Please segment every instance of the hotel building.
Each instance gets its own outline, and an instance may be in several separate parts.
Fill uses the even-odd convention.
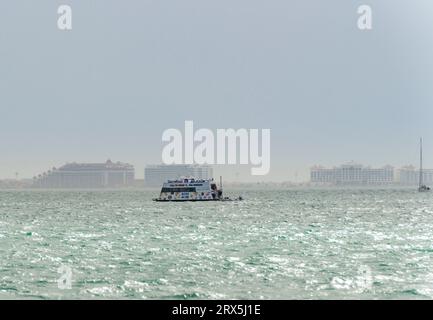
[[[391,166],[386,166],[382,168],[377,168],[365,167],[359,164],[353,163],[345,164],[338,167],[330,168],[326,168],[318,166],[311,168],[310,173],[310,181],[315,184],[328,185],[385,185],[394,183],[394,168]]]
[[[402,168],[398,170],[399,182],[402,185],[418,185],[419,183],[419,169],[418,169],[411,165],[403,167]],[[423,183],[429,185],[433,185],[433,170],[431,169],[423,169]]]
[[[124,187],[132,185],[134,181],[134,168],[132,165],[118,162],[114,163],[109,160],[104,163],[69,163],[59,168],[54,168],[38,176],[33,178],[33,186],[41,188],[113,188]]]

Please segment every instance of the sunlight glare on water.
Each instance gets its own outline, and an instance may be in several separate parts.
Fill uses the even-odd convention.
[[[422,194],[410,189],[356,190],[333,189],[287,190],[249,190],[241,193],[246,200],[241,202],[153,203],[155,192],[135,190],[123,191],[0,191],[0,299],[26,298],[55,299],[257,299],[372,299],[433,298],[433,198],[430,193]],[[61,288],[58,282],[62,275],[58,272],[61,265],[70,268],[72,276],[70,289]]]

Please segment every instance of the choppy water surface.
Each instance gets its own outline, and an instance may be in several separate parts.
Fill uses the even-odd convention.
[[[433,194],[406,190],[318,190],[290,190],[248,191],[242,193],[246,200],[238,203],[152,203],[153,191],[0,191],[0,298],[85,299],[239,299],[326,299],[341,298],[372,299],[433,298]],[[72,269],[71,289],[59,288],[58,279],[63,275],[57,271],[61,266]]]

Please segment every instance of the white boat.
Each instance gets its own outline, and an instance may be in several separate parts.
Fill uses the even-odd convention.
[[[220,181],[220,185],[219,189],[213,178],[212,179],[181,178],[183,179],[171,180],[164,183],[163,184],[159,197],[152,200],[159,202],[203,201],[235,201],[227,197],[223,197],[222,184],[222,178]],[[241,196],[234,200],[242,200]]]
[[[423,181],[423,155],[422,142],[422,138],[420,138],[420,163],[419,180],[419,184],[418,191],[421,192],[427,192],[431,190],[430,187],[426,186]]]

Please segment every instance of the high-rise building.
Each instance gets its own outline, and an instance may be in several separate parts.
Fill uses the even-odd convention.
[[[405,166],[398,170],[399,182],[400,184],[405,185],[418,185],[419,181],[419,177],[420,171],[410,164],[409,166]],[[423,169],[423,183],[429,185],[433,185],[433,170],[431,169]]]
[[[152,165],[146,166],[145,170],[144,175],[145,186],[154,187],[159,187],[168,180],[172,180],[177,179],[183,177],[192,177],[198,179],[208,179],[213,178],[213,169],[211,166],[203,165]]]
[[[114,163],[109,160],[104,163],[69,163],[59,168],[54,168],[34,178],[33,186],[43,188],[111,188],[124,187],[132,185],[134,181],[134,176],[135,174],[133,165],[118,162]]]
[[[312,183],[318,184],[341,185],[382,185],[394,183],[394,168],[391,166],[386,166],[382,168],[377,168],[365,167],[359,164],[353,163],[345,164],[338,167],[330,168],[326,168],[318,166],[311,168],[310,173],[310,179]]]

